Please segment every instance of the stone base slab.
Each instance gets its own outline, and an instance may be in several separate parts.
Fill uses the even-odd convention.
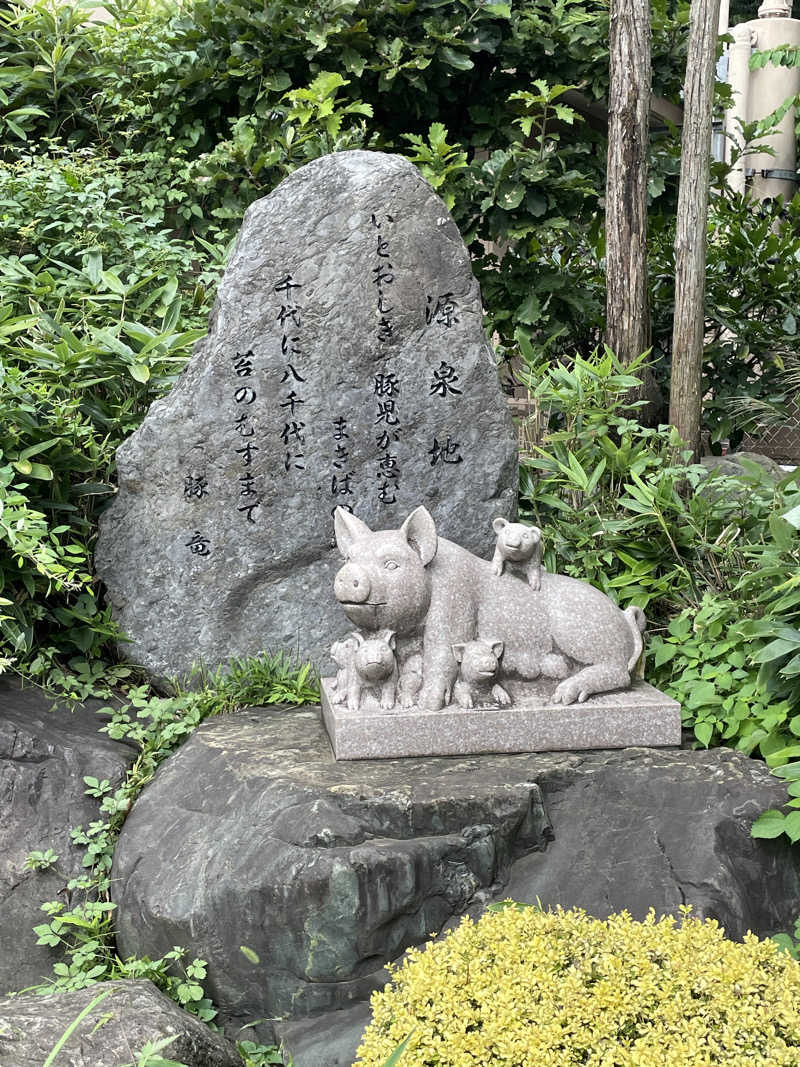
[[[595,695],[585,702],[566,706],[552,703],[547,683],[511,683],[507,686],[515,702],[509,707],[483,706],[467,709],[452,704],[434,713],[417,707],[382,710],[372,696],[367,696],[359,712],[351,712],[345,705],[334,703],[331,694],[332,678],[322,679],[322,715],[336,760],[503,753],[676,746],[681,744],[681,704],[641,680],[630,689]]]

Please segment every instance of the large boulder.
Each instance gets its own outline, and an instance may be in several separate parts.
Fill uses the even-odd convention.
[[[540,899],[549,906],[582,907],[597,918],[625,908],[641,920],[652,907],[656,912],[677,914],[681,905],[690,904],[696,916],[717,918],[731,938],[741,940],[748,929],[762,936],[792,928],[800,900],[800,881],[793,853],[786,844],[751,839],[750,825],[762,811],[786,803],[786,787],[769,773],[765,765],[728,748],[707,751],[629,750],[595,755],[549,775],[545,781],[538,777],[556,836],[540,863],[534,856],[523,857],[513,868],[507,889],[512,898],[530,901]]]
[[[153,405],[140,428],[117,451],[120,492],[101,519],[95,562],[127,640],[122,651],[157,676],[184,675],[201,659],[211,667],[235,657],[283,647],[327,666],[330,643],[349,629],[330,588],[339,562],[333,546],[333,509],[345,505],[376,528],[396,527],[419,502],[429,507],[443,535],[482,555],[493,548],[492,518],[514,513],[518,478],[515,434],[482,322],[482,303],[467,251],[448,210],[412,164],[398,156],[356,151],[321,157],[295,172],[268,196],[250,206],[219,290],[208,333],[169,395]]]
[[[73,1023],[90,1007],[69,1035],[55,1058],[56,1067],[120,1067],[124,1064],[135,1065],[144,1046],[167,1040],[160,1053],[164,1061],[180,1063],[186,1067],[241,1067],[242,1059],[230,1042],[181,1008],[147,981],[116,981],[99,983],[81,990],[41,996],[32,995],[0,998],[0,1063],[5,1067],[40,1067]]]
[[[750,839],[749,826],[760,811],[785,801],[785,789],[762,764],[731,751],[625,749],[617,751],[334,762],[316,709],[254,709],[204,723],[180,751],[166,761],[136,803],[121,833],[113,869],[120,950],[156,956],[178,943],[209,961],[209,990],[227,1023],[283,1018],[276,1028],[303,1067],[347,1066],[364,1016],[363,1001],[385,978],[384,964],[466,912],[508,895],[546,905],[579,904],[598,915],[625,908],[642,918],[650,906],[669,913],[689,902],[697,915],[718,917],[733,938],[751,929],[762,935],[790,927],[796,913],[800,882],[789,846]]]
[[[0,993],[24,989],[48,976],[60,955],[57,949],[37,945],[33,927],[48,920],[39,908],[44,901],[63,900],[67,881],[85,871],[82,851],[73,845],[69,831],[99,818],[99,800],[85,795],[84,775],[108,780],[114,787],[122,781],[136,750],[99,732],[102,722],[91,708],[53,708],[53,703],[37,687],[25,688],[5,679],[0,684],[0,922]],[[59,857],[54,866],[44,870],[26,869],[25,862],[30,852],[51,850]]]
[[[240,1025],[257,1019],[309,1014],[347,1006],[371,992],[385,962],[426,937],[476,898],[485,899],[506,880],[513,857],[546,845],[550,832],[537,784],[526,775],[526,764],[505,764],[492,758],[408,760],[334,763],[317,710],[255,709],[207,722],[161,768],[133,806],[117,844],[112,875],[120,953],[158,956],[174,945],[185,945],[209,963],[208,992],[224,1017]]]

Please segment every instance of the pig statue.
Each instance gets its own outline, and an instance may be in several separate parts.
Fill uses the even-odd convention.
[[[398,671],[395,654],[395,636],[393,631],[386,629],[366,639],[358,631],[353,635],[356,641],[356,647],[352,662],[347,694],[347,705],[352,712],[360,709],[363,691],[371,689],[379,691],[380,707],[386,710],[391,709],[395,703]]]
[[[590,695],[628,687],[643,646],[644,615],[639,608],[619,609],[607,596],[584,581],[543,571],[538,589],[511,573],[497,574],[491,561],[480,559],[463,548],[437,535],[434,520],[424,507],[416,508],[398,530],[372,531],[363,521],[339,506],[334,517],[337,545],[345,561],[334,580],[334,593],[349,620],[361,630],[373,633],[387,628],[395,633],[401,694],[408,655],[405,649],[418,649],[422,640],[422,684],[416,703],[425,710],[437,711],[450,701],[459,670],[452,646],[490,637],[503,644],[502,676],[530,680],[541,676],[557,680],[553,700],[564,705],[586,700]]]
[[[512,702],[510,695],[496,680],[500,671],[500,661],[503,651],[503,643],[489,639],[479,639],[460,645],[455,645],[452,650],[459,667],[459,677],[455,684],[453,694],[457,703],[462,707],[471,708],[478,704],[495,704],[508,707]]]

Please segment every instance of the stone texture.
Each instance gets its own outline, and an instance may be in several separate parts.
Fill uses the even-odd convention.
[[[293,1063],[297,1067],[352,1067],[361,1038],[371,1018],[371,1009],[368,1001],[360,1001],[350,1008],[329,1012],[310,1018],[276,1022],[275,1027],[276,1036],[285,1054],[285,1063]]]
[[[99,801],[85,795],[84,775],[119,784],[135,754],[133,749],[98,732],[103,723],[91,709],[57,708],[35,687],[21,689],[14,682],[4,679],[0,683],[0,905],[0,994],[23,989],[47,977],[59,955],[55,950],[37,945],[33,927],[47,920],[39,908],[43,902],[62,898],[67,881],[81,873],[83,852],[72,845],[69,831],[79,825],[85,826],[98,817]],[[59,858],[55,868],[42,871],[24,869],[26,857],[32,850],[45,851],[50,847]]]
[[[742,464],[742,460],[755,464],[762,468],[765,477],[773,481],[778,481],[787,474],[777,461],[768,456],[759,453],[743,451],[720,456],[703,456],[700,461],[703,467],[710,473],[715,471],[723,475],[734,477],[751,477],[745,470]]]
[[[533,901],[538,897],[548,905],[580,906],[599,918],[626,907],[638,920],[652,907],[658,913],[676,913],[681,904],[690,904],[696,916],[717,918],[731,938],[740,940],[749,928],[761,936],[792,928],[800,899],[797,861],[791,849],[778,842],[759,842],[749,837],[750,825],[762,811],[786,803],[785,787],[759,762],[727,748],[707,751],[624,751],[611,754],[601,753],[565,766],[545,779],[538,777],[556,836],[542,863],[525,856],[515,866],[506,890],[512,898]]]
[[[134,805],[118,841],[112,875],[120,952],[151,955],[179,943],[209,961],[209,993],[225,1015],[244,1023],[255,1018],[303,1015],[347,1006],[372,990],[383,964],[426,936],[506,876],[513,856],[545,845],[549,832],[538,788],[523,765],[483,771],[480,761],[417,760],[359,764],[359,771],[333,761],[317,710],[261,709],[206,722],[161,768]],[[254,965],[239,949],[251,948],[261,960]]]
[[[790,927],[796,914],[800,883],[789,846],[749,839],[748,830],[757,813],[785,802],[785,787],[761,764],[732,751],[640,750],[334,762],[316,709],[253,709],[204,723],[180,751],[166,761],[137,801],[121,833],[113,869],[120,952],[156,955],[179,943],[209,961],[209,988],[227,1024],[236,1027],[256,1019],[286,1018],[275,1027],[300,1067],[332,1067],[353,1061],[364,998],[385,980],[384,964],[469,910],[480,911],[491,898],[541,899],[543,904],[581,904],[598,915],[626,907],[642,917],[649,906],[673,912],[685,900],[701,915],[716,916],[736,938],[749,927],[761,935]],[[255,950],[260,962],[250,962],[239,946]]]
[[[208,665],[266,648],[294,650],[323,664],[331,641],[348,628],[332,596],[334,505],[348,505],[376,526],[395,526],[412,505],[424,500],[445,533],[483,555],[493,547],[492,517],[511,516],[516,506],[517,454],[511,418],[498,383],[494,357],[483,330],[481,299],[465,247],[449,212],[413,166],[400,157],[359,151],[324,157],[303,167],[248,210],[212,315],[209,332],[169,395],[153,405],[141,428],[118,449],[119,493],[102,518],[95,561],[121,627],[131,638],[122,651],[156,675],[184,673],[201,657]]]
[[[231,1043],[186,1012],[147,981],[118,981],[98,983],[80,991],[53,994],[43,997],[31,995],[0,999],[0,1063],[5,1067],[40,1067],[69,1026],[96,997],[107,994],[85,1017],[68,1038],[55,1059],[56,1067],[120,1067],[124,1064],[137,1064],[141,1048],[147,1043],[170,1037],[176,1038],[159,1053],[165,1061],[181,1063],[186,1067],[241,1067],[241,1059]]]
[[[514,700],[511,707],[478,706],[466,709],[451,703],[435,713],[417,707],[381,709],[375,700],[366,699],[358,712],[351,712],[345,705],[335,703],[330,696],[331,678],[322,680],[323,719],[336,759],[345,760],[413,756],[443,756],[479,753],[569,751],[605,748],[680,746],[682,737],[680,704],[642,681],[630,690],[594,695],[585,702],[566,707],[551,702],[553,683],[542,682],[526,683],[505,682]],[[543,694],[533,701],[529,692],[539,690]]]

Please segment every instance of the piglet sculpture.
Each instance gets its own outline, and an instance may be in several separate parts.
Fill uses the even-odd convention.
[[[584,581],[543,571],[538,589],[510,573],[497,574],[491,561],[480,559],[463,548],[437,535],[434,520],[424,507],[418,507],[397,530],[373,531],[361,520],[340,507],[335,512],[336,542],[345,562],[335,577],[334,592],[349,620],[362,631],[373,634],[386,629],[395,632],[401,698],[409,683],[406,665],[416,659],[413,686],[419,687],[419,638],[422,642],[422,688],[413,694],[419,707],[434,712],[450,702],[459,669],[452,647],[486,637],[503,643],[502,677],[532,680],[541,676],[558,680],[552,700],[563,705],[585,700],[592,694],[630,686],[632,672],[642,651],[643,613],[637,608],[619,609],[608,597]]]

